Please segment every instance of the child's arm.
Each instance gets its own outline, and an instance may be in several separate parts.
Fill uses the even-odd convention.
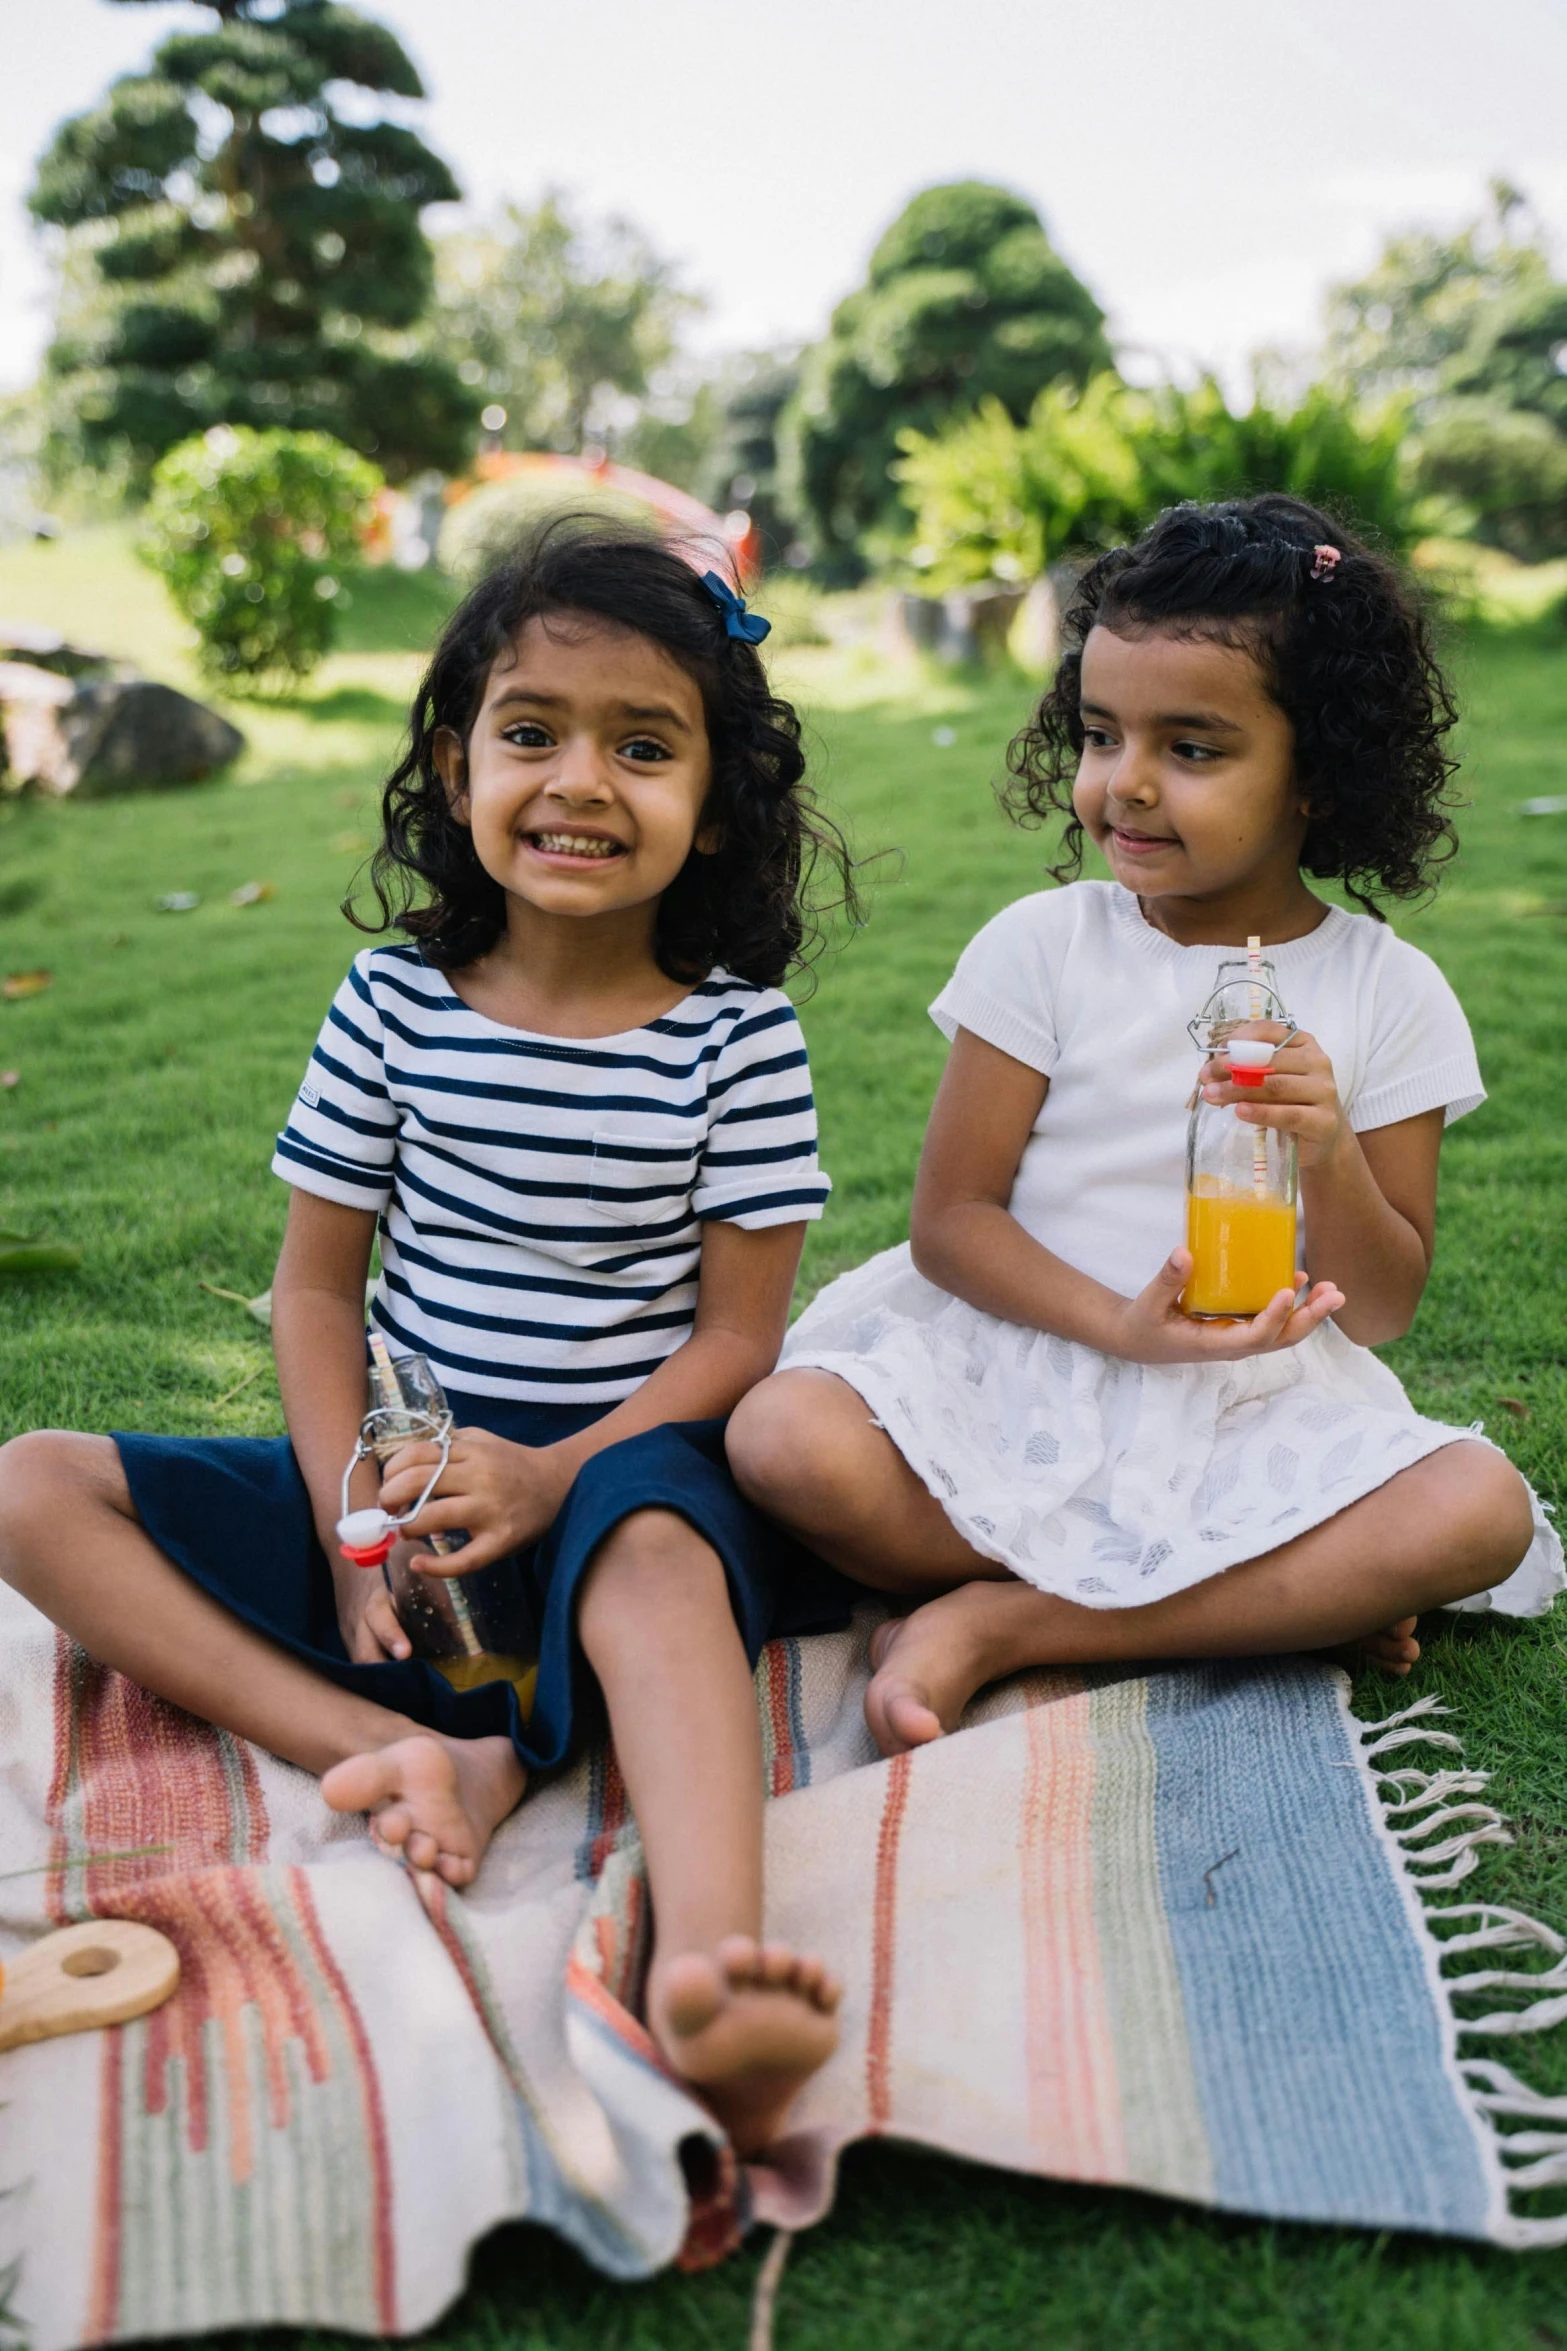
[[[1334,1316],[1339,1329],[1362,1345],[1376,1345],[1401,1336],[1410,1328],[1429,1274],[1434,1248],[1438,1158],[1446,1113],[1439,1108],[1356,1136],[1338,1096],[1331,1061],[1313,1037],[1301,1032],[1277,1052],[1262,1087],[1243,1091],[1204,1072],[1204,1097],[1213,1102],[1234,1102],[1243,1121],[1292,1133],[1297,1141],[1309,1271],[1320,1276],[1331,1267],[1331,1277],[1347,1300]]]
[[[365,1282],[377,1223],[375,1212],[339,1205],[295,1187],[272,1291],[273,1343],[285,1419],[311,1502],[317,1534],[333,1571],[340,1626],[351,1657],[374,1662],[389,1652],[409,1653],[379,1579],[340,1558],[336,1534],[343,1468],[354,1448],[366,1407]],[[373,1507],[379,1496],[376,1464],[366,1461],[357,1467],[349,1499],[352,1508]]]
[[[1007,1208],[1020,1159],[1049,1084],[1041,1074],[960,1027],[933,1108],[915,1189],[910,1237],[914,1264],[929,1280],[997,1318],[1054,1333],[1122,1358],[1152,1363],[1231,1360],[1298,1343],[1344,1302],[1337,1290],[1323,1283],[1294,1306],[1285,1292],[1251,1322],[1199,1323],[1181,1314],[1177,1301],[1192,1268],[1189,1252],[1179,1248],[1141,1295],[1129,1299],[1064,1262],[1030,1235]]]
[[[547,1447],[526,1448],[473,1428],[457,1433],[437,1497],[409,1527],[415,1539],[455,1528],[467,1529],[471,1543],[444,1561],[428,1555],[412,1563],[445,1572],[469,1572],[540,1536],[554,1519],[581,1464],[605,1447],[664,1423],[723,1417],[776,1363],[787,1325],[789,1303],[805,1235],[803,1222],[752,1230],[714,1217],[704,1223],[697,1304],[692,1333],[633,1394],[576,1436]],[[381,1488],[381,1504],[392,1512],[415,1501],[436,1455],[429,1445],[410,1445],[392,1459]]]

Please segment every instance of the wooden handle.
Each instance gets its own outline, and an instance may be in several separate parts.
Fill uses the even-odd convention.
[[[177,1949],[162,1933],[141,1923],[119,1920],[92,1920],[46,1935],[7,1967],[0,1997],[0,2052],[53,2036],[104,2027],[146,2014],[166,2001],[178,1987],[180,1969]]]

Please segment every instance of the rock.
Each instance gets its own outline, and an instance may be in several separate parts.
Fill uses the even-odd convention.
[[[56,795],[97,796],[142,787],[200,782],[230,763],[245,746],[242,734],[219,715],[173,688],[140,678],[70,679],[27,662],[0,662],[0,724],[3,728],[8,785],[30,784]]]
[[[0,663],[24,662],[65,677],[108,674],[114,665],[109,655],[73,645],[54,631],[23,622],[0,620]]]

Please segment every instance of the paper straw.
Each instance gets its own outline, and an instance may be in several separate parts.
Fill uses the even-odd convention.
[[[1250,1018],[1260,1021],[1263,1017],[1265,994],[1261,971],[1261,935],[1252,934],[1247,939],[1247,959],[1250,978],[1249,1000]],[[1259,1127],[1253,1131],[1253,1163],[1252,1172],[1254,1197],[1265,1198],[1268,1190],[1267,1131]]]
[[[402,1398],[400,1385],[393,1362],[383,1336],[378,1331],[372,1330],[367,1333],[372,1366],[372,1381],[379,1393],[379,1401],[382,1409],[395,1410],[401,1406]]]

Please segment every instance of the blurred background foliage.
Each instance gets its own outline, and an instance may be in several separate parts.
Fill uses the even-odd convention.
[[[898,436],[904,456],[893,469],[915,518],[910,561],[937,590],[989,577],[1030,580],[1060,558],[1116,544],[1169,503],[1280,489],[1352,516],[1392,544],[1409,538],[1412,518],[1401,465],[1407,412],[1397,400],[1376,412],[1358,411],[1325,385],[1312,386],[1293,407],[1274,406],[1259,393],[1250,408],[1235,414],[1211,378],[1187,392],[1170,385],[1143,392],[1105,371],[1083,389],[1061,382],[1040,393],[1020,424],[995,400],[931,436],[907,429]]]
[[[424,214],[459,198],[458,181],[412,127],[423,89],[395,35],[336,0],[194,0],[209,23],[165,38],[92,109],[63,123],[38,164],[30,201],[54,271],[54,336],[37,385],[0,402],[0,537],[108,516],[146,499],[165,453],[211,431],[329,435],[408,495],[406,528],[381,505],[375,552],[469,577],[552,500],[547,487],[494,477],[521,452],[603,456],[676,486],[749,537],[764,569],[799,576],[790,626],[812,633],[800,597],[831,592],[848,614],[876,584],[940,595],[988,581],[1021,584],[1129,534],[1170,501],[1288,488],[1413,553],[1434,588],[1470,613],[1549,604],[1567,549],[1567,293],[1524,191],[1498,179],[1478,217],[1449,234],[1416,228],[1391,238],[1365,277],[1329,291],[1316,350],[1259,357],[1249,399],[1208,379],[1127,380],[1099,301],[1056,250],[1035,207],[1010,190],[973,181],[924,188],[885,230],[857,287],[807,346],[731,352],[702,344],[704,300],[633,222],[592,212],[558,187],[431,235]],[[258,601],[253,578],[190,607]],[[181,495],[188,506],[211,468],[193,458]],[[247,637],[226,623],[221,667]]]

